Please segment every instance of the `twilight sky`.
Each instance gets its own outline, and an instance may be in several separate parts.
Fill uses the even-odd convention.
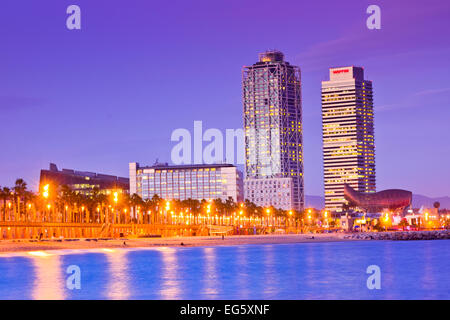
[[[372,80],[374,88],[377,189],[402,188],[429,196],[450,196],[450,129],[450,2],[446,0],[371,1],[359,0],[336,1],[270,0],[172,0],[168,1],[130,0],[1,0],[0,9],[0,185],[12,186],[16,177],[23,177],[33,189],[37,187],[40,169],[53,162],[60,167],[128,176],[128,161],[153,164],[156,160],[170,162],[170,152],[175,143],[170,141],[171,132],[178,127],[193,130],[193,120],[202,120],[204,128],[238,128],[242,127],[241,68],[256,62],[258,53],[268,49],[278,49],[285,52],[286,60],[302,68],[305,176],[305,187],[307,195],[323,195],[320,85],[328,76],[328,67],[353,65],[364,66],[367,79]],[[72,4],[80,5],[82,15],[82,30],[69,31],[66,27],[66,8]],[[366,9],[371,3],[381,6],[381,30],[368,30]]]

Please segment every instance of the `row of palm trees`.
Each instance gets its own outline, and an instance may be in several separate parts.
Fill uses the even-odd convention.
[[[179,200],[165,200],[156,195],[149,199],[144,200],[137,194],[129,195],[119,190],[106,194],[95,188],[85,194],[73,191],[67,186],[54,187],[50,186],[51,192],[36,194],[28,190],[26,182],[22,179],[17,179],[13,188],[6,187],[0,188],[1,210],[0,221],[51,222],[92,223],[171,223],[171,217],[181,212],[194,217],[201,216],[216,216],[227,217],[236,216],[261,218],[269,216],[273,218],[282,219],[288,218],[292,219],[301,218],[305,214],[292,210],[288,211],[272,207],[266,208],[258,206],[247,200],[241,203],[236,203],[231,197],[225,200],[215,199],[210,201],[193,199]]]
[[[14,186],[12,188],[6,187],[0,187],[0,199],[3,205],[1,208],[2,209],[0,215],[2,221],[6,221],[7,211],[10,212],[10,211],[14,212],[14,219],[17,220],[26,214],[26,208],[24,204],[34,202],[36,199],[36,195],[30,191],[27,190],[27,183],[22,179],[17,179]]]

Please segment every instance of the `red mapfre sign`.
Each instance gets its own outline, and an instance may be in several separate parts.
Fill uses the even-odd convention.
[[[333,72],[334,74],[347,73],[349,72],[349,69],[342,69],[340,70],[334,70]]]

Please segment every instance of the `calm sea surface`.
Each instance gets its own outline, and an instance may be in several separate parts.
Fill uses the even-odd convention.
[[[450,299],[450,240],[434,241],[375,241],[233,246],[211,247],[132,249],[99,250],[94,252],[82,251],[48,251],[36,256],[28,254],[0,256],[0,299],[298,299]],[[378,265],[381,270],[381,290],[368,290],[366,283],[368,276],[365,271],[369,265]],[[71,265],[78,265],[81,271],[81,290],[70,290],[66,288],[67,268]]]

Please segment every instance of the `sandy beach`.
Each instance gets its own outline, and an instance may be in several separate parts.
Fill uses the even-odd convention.
[[[221,236],[195,237],[177,237],[157,238],[135,239],[80,239],[50,240],[38,242],[27,240],[4,240],[0,241],[0,258],[2,253],[21,252],[52,250],[63,250],[115,248],[135,248],[158,247],[175,247],[212,246],[223,245],[228,246],[233,245],[256,244],[271,244],[294,243],[320,242],[343,241],[359,241],[355,239],[344,239],[345,234],[292,234],[288,235],[264,235],[238,236],[226,236],[223,240]]]
[[[264,235],[239,235],[227,236],[223,239],[219,236],[166,237],[160,238],[144,238],[100,239],[89,238],[83,239],[55,239],[39,241],[35,240],[0,240],[0,258],[3,254],[36,251],[59,250],[77,250],[125,248],[173,247],[217,246],[223,245],[225,246],[253,244],[278,244],[350,241],[391,240],[435,240],[450,239],[450,230],[440,230],[442,231],[390,232],[364,233],[340,233],[318,234],[282,234],[278,235],[274,234]]]

